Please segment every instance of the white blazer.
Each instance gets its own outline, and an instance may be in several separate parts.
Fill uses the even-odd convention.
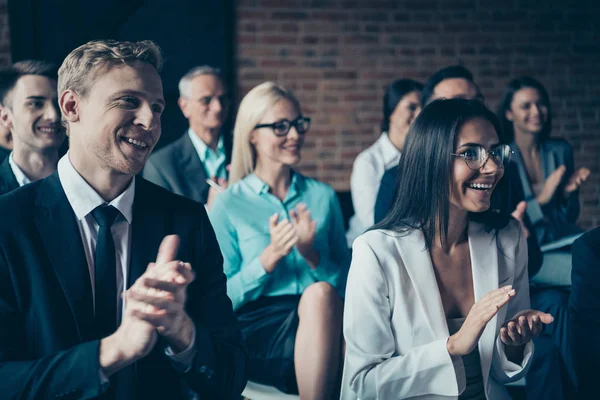
[[[456,399],[465,388],[464,371],[461,360],[455,357],[455,365],[446,348],[449,333],[432,262],[421,230],[416,230],[404,235],[393,231],[373,230],[362,235],[354,241],[352,261],[347,284],[344,317],[344,334],[346,345],[343,382],[341,400],[370,399],[390,400],[417,397],[421,399]],[[513,285],[517,295],[487,324],[478,344],[484,385],[488,399],[511,399],[503,384],[520,379],[526,374],[533,349],[531,341],[527,344],[522,365],[513,364],[506,358],[499,333],[502,323],[520,311],[530,307],[528,283],[526,239],[518,223],[512,220],[496,237],[493,233],[486,233],[481,224],[469,222],[468,233],[475,301],[479,300],[489,292],[502,286]]]

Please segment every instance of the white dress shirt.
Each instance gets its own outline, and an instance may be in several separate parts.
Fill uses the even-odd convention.
[[[8,161],[12,171],[16,179],[16,180],[20,187],[25,185],[31,183],[31,181],[16,163],[14,160],[13,152],[11,151],[9,155],[9,159]]]
[[[378,140],[368,148],[360,153],[355,160],[353,167],[350,184],[353,207],[355,213],[350,220],[349,224],[349,228],[346,236],[348,247],[352,247],[353,240],[374,224],[374,209],[381,181],[385,171],[397,165],[402,154],[390,140],[387,133],[383,132]]]
[[[429,251],[425,249],[425,240],[421,230],[413,230],[405,234],[383,230],[372,230],[356,239],[353,246],[353,258],[347,282],[344,313],[344,335],[346,347],[341,400],[402,399],[409,398],[450,400],[459,398],[466,386],[462,359],[449,355],[446,345],[450,333]],[[516,221],[512,221],[496,235],[492,232],[485,232],[484,225],[469,221],[468,238],[475,302],[491,291],[510,284],[517,292],[507,305],[501,308],[486,326],[478,343],[481,370],[486,398],[490,400],[506,400],[511,399],[503,384],[521,379],[527,372],[533,352],[533,345],[531,341],[525,346],[521,364],[512,363],[505,354],[505,346],[499,338],[499,331],[503,324],[518,312],[529,308],[529,286],[527,268],[527,245],[524,233]]]
[[[102,198],[85,180],[71,164],[68,153],[58,161],[58,176],[66,196],[75,214],[89,269],[95,308],[95,273],[94,256],[97,242],[99,227],[91,213],[97,207],[106,203]],[[111,227],[115,247],[117,271],[117,314],[119,322],[125,307],[125,302],[121,296],[127,289],[126,284],[128,276],[131,247],[131,225],[133,221],[133,205],[135,190],[135,176],[124,192],[108,204],[119,210],[120,214]],[[186,369],[190,367],[195,353],[195,331],[190,346],[185,350],[175,355],[168,346],[165,352],[179,368]]]

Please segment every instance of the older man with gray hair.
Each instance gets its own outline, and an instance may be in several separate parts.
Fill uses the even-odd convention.
[[[227,117],[229,102],[228,94],[220,70],[207,66],[199,66],[192,69],[183,76],[179,83],[180,96],[178,104],[182,112],[189,122],[189,128],[180,139],[153,154],[149,159],[144,169],[143,177],[175,193],[188,197],[205,205],[209,208],[215,196],[226,187],[228,174],[226,167],[229,162],[231,153],[230,141],[221,131]]]

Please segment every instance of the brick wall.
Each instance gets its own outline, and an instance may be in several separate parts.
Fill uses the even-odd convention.
[[[486,97],[487,104],[495,109],[507,80],[524,73],[540,79],[549,91],[554,111],[553,136],[565,136],[575,148],[576,166],[588,166],[594,173],[580,194],[583,207],[580,222],[583,227],[600,225],[600,28],[600,2],[551,0],[541,3],[523,0],[490,1],[479,0],[237,0],[237,71],[240,97],[263,80],[275,80],[295,90],[307,114],[313,118],[313,128],[308,136],[301,167],[304,172],[330,184],[339,190],[347,190],[353,161],[356,155],[378,138],[383,90],[394,79],[406,77],[424,81],[432,73],[444,66],[461,62],[473,72]]]
[[[8,0],[0,0],[0,67],[3,67],[9,65],[11,60],[10,51],[10,35],[8,21],[8,15],[7,4]]]

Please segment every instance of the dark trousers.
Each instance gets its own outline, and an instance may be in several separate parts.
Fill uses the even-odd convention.
[[[526,390],[528,399],[572,399],[575,392],[575,377],[568,337],[568,309],[569,291],[564,289],[550,288],[537,289],[531,288],[531,308],[554,315],[554,322],[544,327],[542,334],[534,340],[535,351],[529,371],[526,377]]]

